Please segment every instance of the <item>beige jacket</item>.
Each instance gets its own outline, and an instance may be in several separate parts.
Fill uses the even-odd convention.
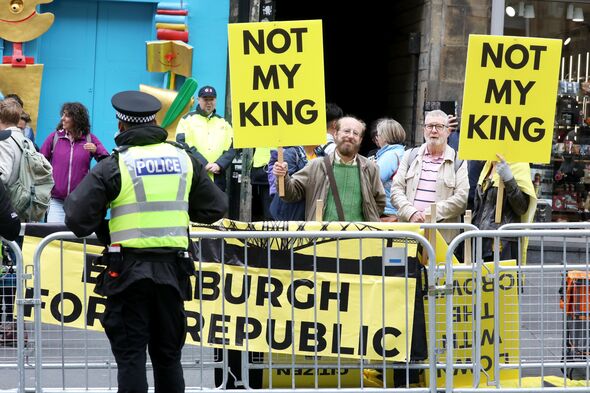
[[[454,149],[447,145],[444,154],[444,161],[439,170],[436,184],[437,222],[459,222],[461,214],[466,210],[469,187],[467,168],[465,160],[455,173],[454,163],[456,156]],[[406,151],[402,159],[398,170],[393,180],[391,191],[392,204],[397,208],[400,221],[409,221],[411,216],[418,211],[413,205],[422,169],[422,163],[427,144],[423,144],[419,149],[416,158],[409,164],[410,150]],[[443,235],[448,243],[459,231],[446,231]]]
[[[329,183],[323,157],[312,160],[302,169],[291,176],[287,175],[285,178],[285,195],[282,199],[287,202],[294,202],[299,201],[305,198],[305,215],[307,221],[315,221],[316,201],[320,199],[326,202],[329,187]],[[385,193],[379,175],[378,167],[363,156],[357,155],[357,163],[359,166],[360,174],[361,190],[363,202],[363,216],[365,221],[378,221],[385,208]],[[334,159],[334,153],[329,157],[333,165]],[[324,202],[324,211],[327,206]]]

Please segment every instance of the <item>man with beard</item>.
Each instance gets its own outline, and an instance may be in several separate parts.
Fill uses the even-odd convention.
[[[316,213],[316,203],[319,199],[325,202],[322,217],[323,221],[378,221],[385,208],[385,195],[377,166],[358,153],[366,126],[364,122],[351,116],[341,117],[337,123],[334,138],[336,146],[335,151],[328,156],[313,159],[302,169],[291,176],[288,175],[288,166],[286,162],[276,163],[273,168],[273,173],[276,177],[285,176],[285,196],[281,198],[287,202],[294,202],[305,199],[305,216],[307,221],[315,221]]]
[[[424,135],[425,143],[420,147],[408,150],[404,155],[393,181],[391,196],[392,203],[398,210],[398,216],[400,221],[420,223],[425,221],[425,208],[436,202],[436,222],[460,222],[460,217],[465,211],[469,186],[466,163],[458,159],[456,151],[446,144],[450,133],[447,114],[440,110],[435,110],[425,114]],[[450,241],[456,232],[446,231],[442,233],[446,240]]]

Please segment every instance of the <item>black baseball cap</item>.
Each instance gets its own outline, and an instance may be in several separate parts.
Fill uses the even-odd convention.
[[[203,86],[199,91],[198,93],[198,97],[212,97],[216,98],[217,95],[216,92],[215,88],[211,86]]]

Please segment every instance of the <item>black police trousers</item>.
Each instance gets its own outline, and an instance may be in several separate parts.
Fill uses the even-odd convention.
[[[181,352],[186,338],[186,317],[182,300],[177,290],[170,285],[159,285],[148,279],[142,279],[132,284],[121,293],[107,297],[105,312],[102,319],[102,323],[109,340],[118,368],[118,393],[144,393],[148,391],[146,371],[146,346],[153,365],[155,393],[169,393],[184,392],[185,386],[181,361]]]

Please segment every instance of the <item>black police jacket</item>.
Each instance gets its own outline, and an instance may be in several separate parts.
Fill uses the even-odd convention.
[[[19,234],[21,225],[18,215],[14,209],[9,198],[8,193],[3,183],[0,181],[0,235],[6,239],[11,241],[16,240]]]
[[[118,195],[121,189],[121,180],[117,152],[99,162],[68,197],[64,203],[66,226],[79,237],[87,236],[95,232],[100,242],[106,245],[110,244],[108,222],[105,218],[108,206]],[[183,298],[190,296],[190,284],[182,266],[176,262],[176,251],[168,249],[157,249],[153,250],[131,250],[125,253],[122,269],[116,277],[105,275],[103,281],[97,287],[97,293],[108,296],[121,292],[131,284],[141,279],[150,279],[159,284],[171,285],[178,289]],[[198,160],[189,153],[193,167],[193,177],[189,197],[189,217],[192,222],[211,223],[223,217],[228,208],[227,196],[215,186]],[[155,125],[137,125],[122,132],[114,138],[117,146],[140,146],[166,142],[167,131]]]

